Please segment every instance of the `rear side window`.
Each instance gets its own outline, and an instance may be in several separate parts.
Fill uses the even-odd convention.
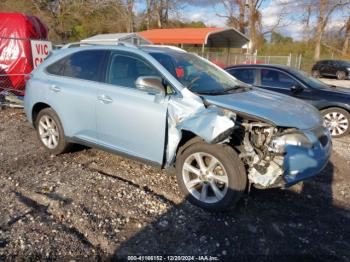
[[[103,50],[89,50],[75,53],[68,56],[47,67],[47,72],[51,74],[69,77],[87,80],[94,81],[101,81],[102,79],[101,75],[102,71],[103,63],[107,51]]]
[[[271,87],[286,88],[290,88],[298,83],[293,79],[284,73],[279,71],[267,69],[262,69],[261,72],[261,85],[264,86]]]
[[[248,84],[254,84],[255,72],[255,70],[254,69],[242,68],[240,69],[233,69],[229,70],[229,73],[236,77],[239,80]]]
[[[65,60],[66,59],[62,59],[52,64],[46,68],[47,72],[51,74],[58,75],[62,75],[63,68]]]

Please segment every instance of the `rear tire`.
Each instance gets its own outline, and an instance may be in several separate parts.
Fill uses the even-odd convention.
[[[320,72],[318,71],[320,70],[312,70],[312,76],[315,78],[320,78],[321,76]]]
[[[199,142],[190,145],[186,148],[178,155],[176,163],[176,174],[178,183],[181,190],[186,196],[191,203],[205,209],[215,211],[233,208],[240,198],[246,187],[247,183],[247,178],[243,164],[234,150],[230,146],[222,144],[208,144],[203,142]]]
[[[347,135],[350,131],[350,114],[345,110],[340,108],[332,107],[334,108],[329,108],[321,111],[321,113],[326,123],[326,124],[330,131],[332,137],[338,138]]]
[[[345,80],[346,78],[346,73],[343,71],[337,71],[336,75],[338,80]]]
[[[71,144],[66,141],[63,128],[58,116],[53,109],[49,108],[45,108],[39,112],[36,118],[35,125],[37,133],[38,138],[41,143],[44,147],[50,154],[57,155],[66,152],[71,148]]]

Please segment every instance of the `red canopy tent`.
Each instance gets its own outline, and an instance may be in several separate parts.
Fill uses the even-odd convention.
[[[37,39],[46,40],[48,35],[47,27],[36,17],[27,15],[20,13],[0,13],[0,91],[6,89],[10,89],[19,95],[23,95],[25,83],[24,75],[30,73],[33,69],[30,39]]]
[[[210,27],[208,28],[180,28],[158,29],[153,29],[145,31],[139,32],[138,34],[155,44],[177,44],[196,45],[204,47],[229,48],[240,48],[248,42],[250,41],[246,36],[237,30],[233,28],[224,28]]]

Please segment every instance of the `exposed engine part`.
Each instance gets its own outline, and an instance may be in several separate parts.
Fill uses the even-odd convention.
[[[279,176],[283,175],[284,171],[282,167],[284,158],[281,156],[276,156],[273,160],[268,162],[267,166],[255,165],[249,170],[248,177],[251,182],[252,183],[264,188],[268,187],[275,184]]]
[[[284,171],[283,167],[284,155],[276,152],[272,146],[271,148],[271,142],[280,132],[277,128],[268,124],[258,122],[248,123],[241,123],[245,130],[245,133],[243,141],[243,149],[240,156],[248,167],[248,178],[252,184],[258,187],[263,188],[271,187],[277,182],[279,177],[283,175]]]

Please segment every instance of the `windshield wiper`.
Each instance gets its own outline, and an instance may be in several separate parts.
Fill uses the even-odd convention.
[[[196,91],[196,93],[206,95],[221,95],[227,93],[231,91],[236,91],[241,90],[246,91],[244,90],[249,90],[252,88],[249,86],[245,86],[237,85],[223,90],[219,90],[205,91]]]
[[[223,90],[221,91],[199,91],[195,93],[197,93],[203,95],[221,95],[225,93],[225,91]]]

